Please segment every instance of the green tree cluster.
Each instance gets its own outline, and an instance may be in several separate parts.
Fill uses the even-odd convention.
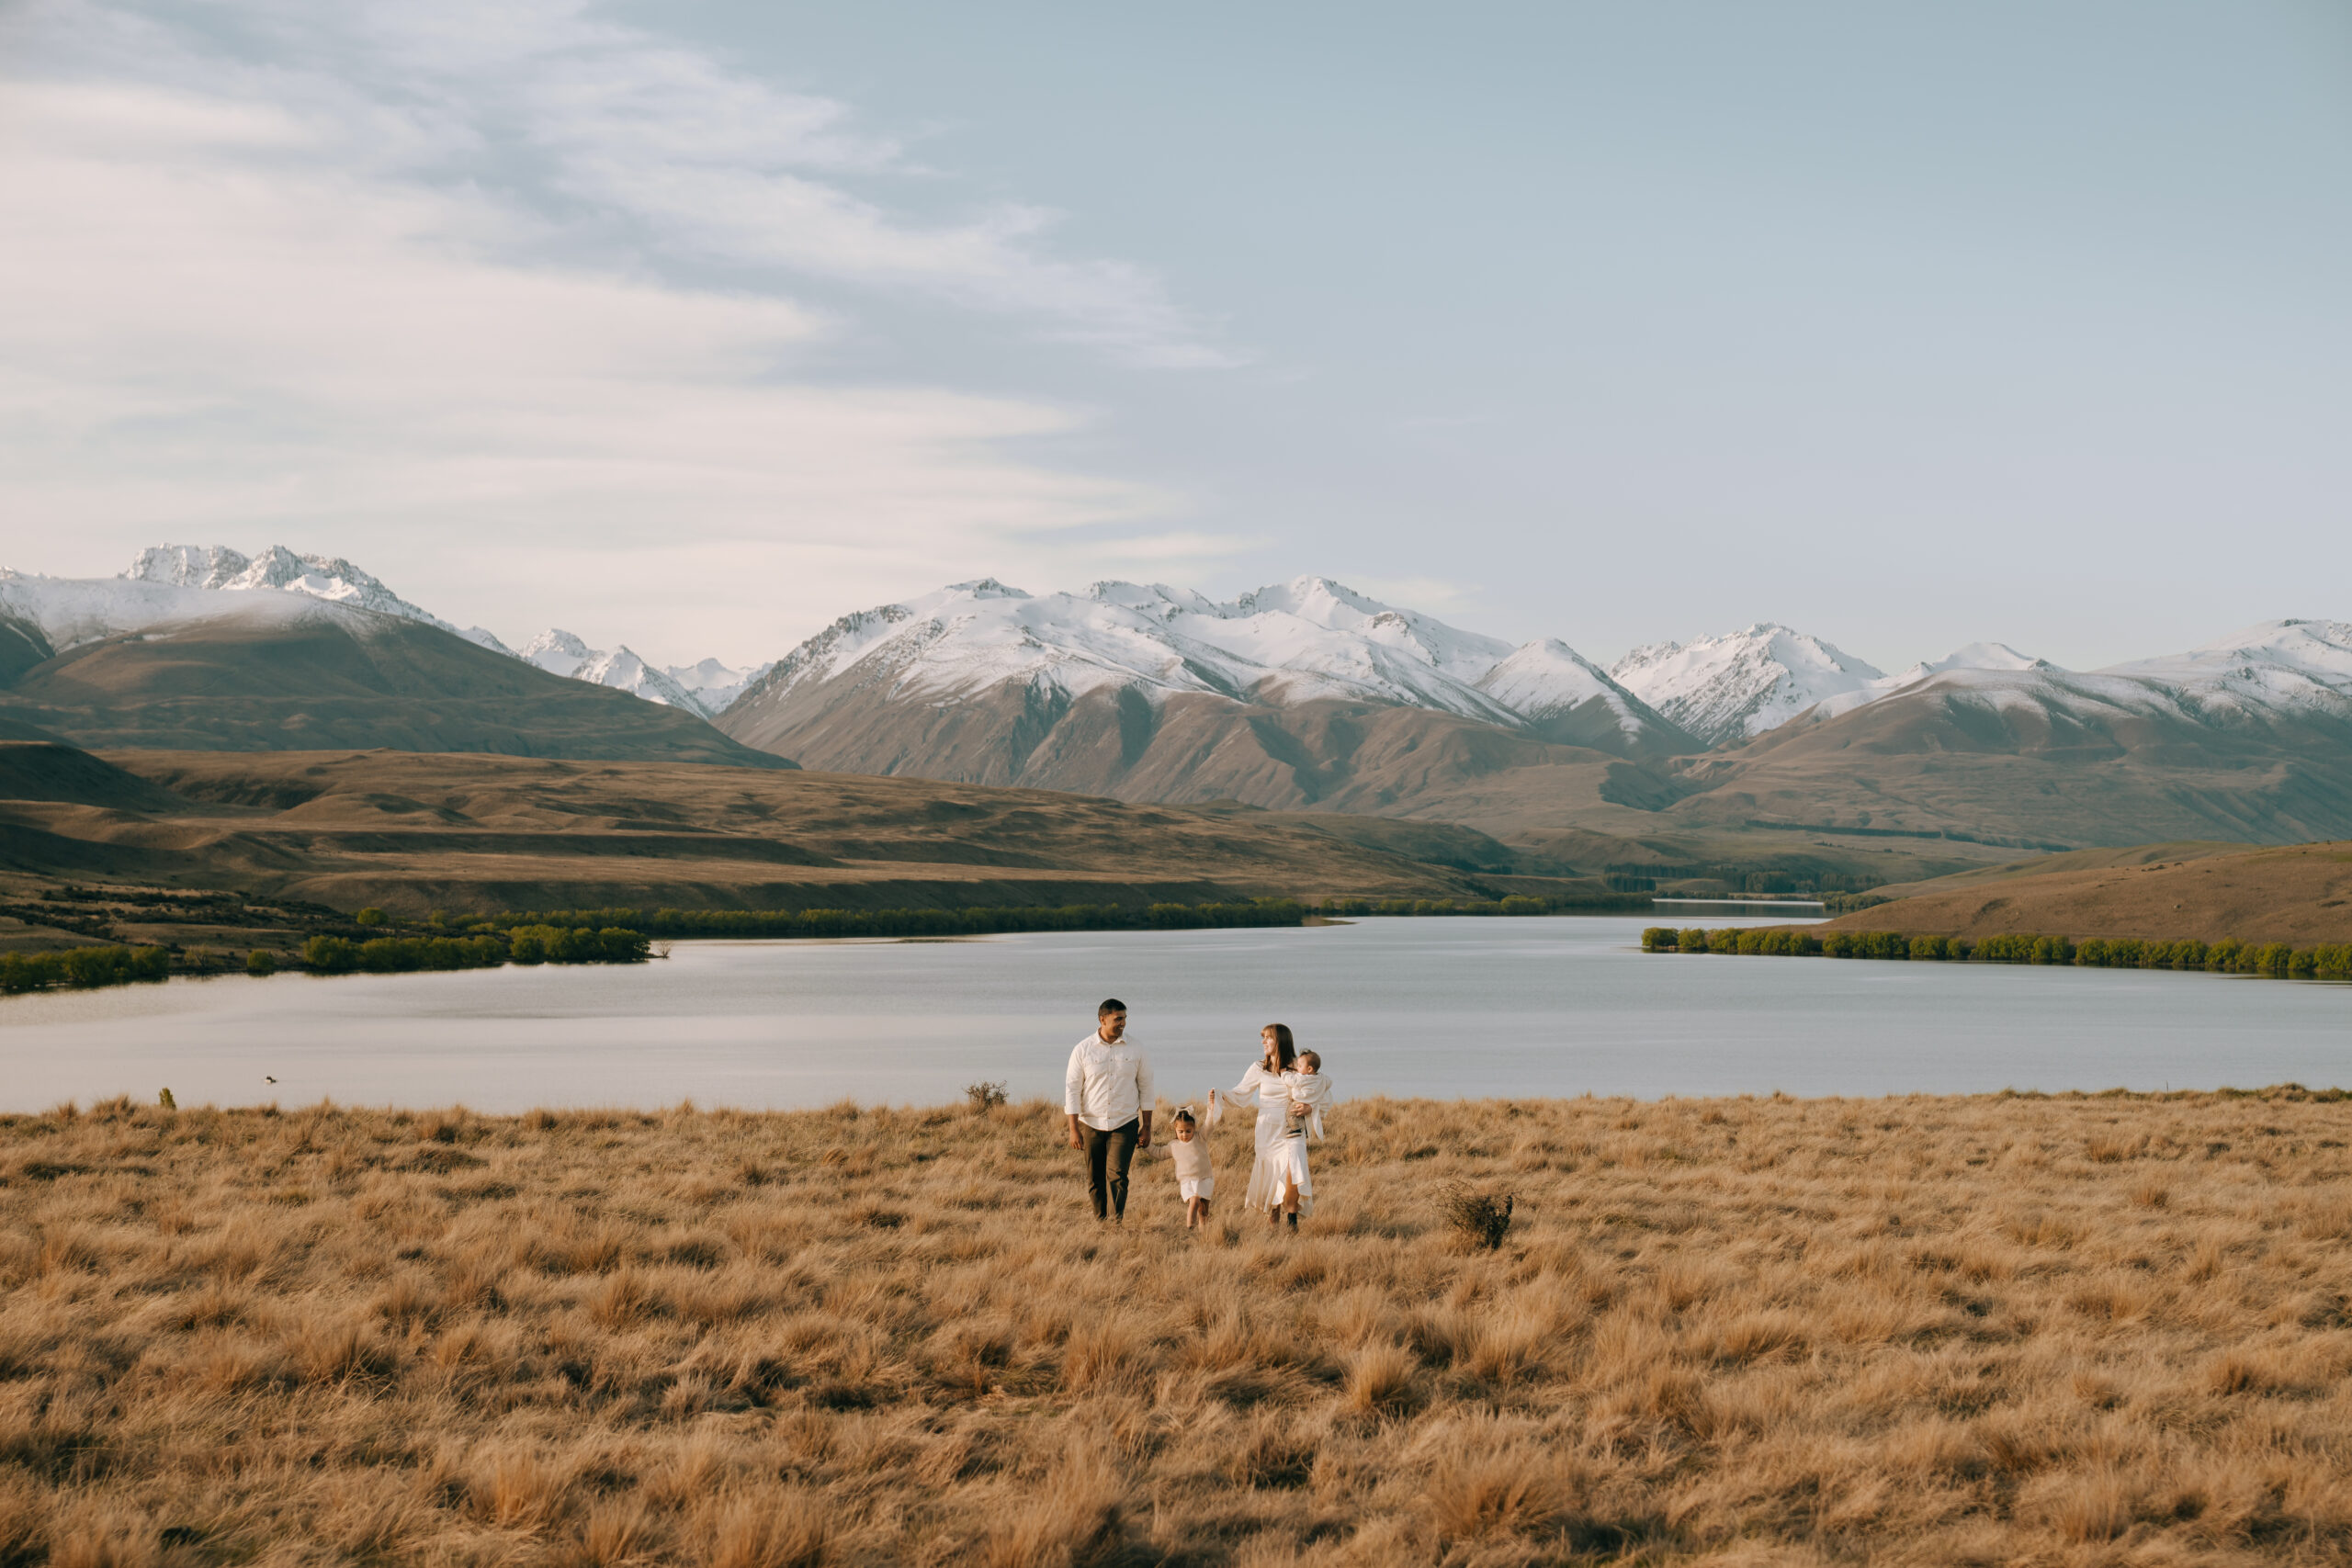
[[[338,936],[322,935],[311,937],[303,949],[304,966],[313,973],[334,975],[356,972],[394,973],[495,967],[508,961],[507,945],[493,937],[451,938],[378,938],[357,942]]]
[[[1652,927],[1641,933],[1645,952],[1665,952],[1804,955],[1913,961],[1960,961],[2229,973],[2273,978],[2352,979],[2352,942],[2298,948],[2285,942],[2250,943],[2229,938],[2211,944],[2192,939],[2173,942],[2093,938],[2078,943],[2066,937],[2036,933],[2001,933],[1976,941],[1934,934],[1912,936],[1897,932],[1827,932],[1817,937],[1800,930],[1706,930]]]
[[[618,927],[591,928],[540,925],[515,928],[508,931],[505,956],[516,964],[631,964],[646,962],[650,953],[650,938],[640,931]],[[470,940],[496,944],[494,938],[482,937]]]
[[[1797,955],[1817,954],[1824,950],[1819,940],[1803,930],[1776,929],[1767,930],[1726,928],[1711,931],[1702,928],[1651,927],[1643,932],[1644,950],[1734,954]]]
[[[76,947],[50,953],[9,953],[0,957],[0,992],[14,993],[61,987],[85,988],[167,978],[171,964],[171,952],[164,947]]]

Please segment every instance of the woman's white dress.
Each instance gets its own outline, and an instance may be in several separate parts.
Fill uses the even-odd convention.
[[[1218,1122],[1222,1107],[1255,1111],[1255,1158],[1242,1206],[1255,1211],[1280,1208],[1287,1188],[1295,1182],[1299,1194],[1299,1213],[1311,1214],[1313,1188],[1306,1146],[1310,1138],[1321,1139],[1320,1106],[1329,1100],[1329,1080],[1321,1075],[1269,1072],[1262,1062],[1252,1063],[1240,1082],[1231,1090],[1211,1090],[1208,1119],[1212,1127]],[[1295,1099],[1309,1103],[1314,1112],[1301,1122],[1293,1123],[1287,1112]]]

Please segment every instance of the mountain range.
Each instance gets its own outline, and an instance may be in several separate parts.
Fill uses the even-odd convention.
[[[790,758],[809,767],[1174,802],[1222,799],[1261,808],[1365,813],[1467,824],[1518,845],[1667,859],[1758,832],[1850,848],[1871,839],[2055,848],[2194,837],[2285,841],[2351,832],[2352,625],[2274,621],[2178,654],[2080,673],[1992,642],[1888,674],[1818,638],[1770,622],[1694,641],[1640,647],[1606,668],[1555,637],[1513,644],[1307,576],[1221,602],[1182,589],[1114,581],[1039,596],[986,579],[848,615],[766,666],[654,665],[623,644],[606,652],[553,627],[513,649],[485,629],[455,627],[339,558],[164,546],[112,580],[63,580],[0,572],[0,717],[108,744],[248,748],[329,742],[481,750],[614,744],[712,761]],[[599,686],[673,714],[662,734],[592,741],[543,735],[565,694]],[[404,646],[402,675],[346,671],[345,705],[322,721],[321,672]],[[408,704],[397,722],[356,695],[372,680],[376,696]],[[310,673],[290,677],[291,640],[303,643]]]

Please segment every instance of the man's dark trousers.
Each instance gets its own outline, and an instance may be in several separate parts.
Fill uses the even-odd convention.
[[[1122,1220],[1129,1189],[1129,1172],[1139,1133],[1139,1122],[1133,1120],[1108,1132],[1085,1125],[1083,1131],[1089,1174],[1088,1192],[1098,1221],[1106,1216],[1106,1187],[1109,1211]]]

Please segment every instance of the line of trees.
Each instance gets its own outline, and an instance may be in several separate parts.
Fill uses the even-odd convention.
[[[1643,931],[1644,951],[1780,955],[1812,955],[1886,960],[1980,962],[2230,973],[2277,978],[2352,979],[2352,942],[2299,948],[2285,942],[2256,943],[2228,938],[2211,944],[2196,940],[2087,939],[2078,943],[2066,937],[2031,933],[2001,933],[1976,941],[1934,934],[1913,936],[1898,932],[1833,931],[1817,935],[1803,930],[1679,929],[1655,926]]]
[[[164,947],[91,946],[29,953],[11,953],[0,957],[0,992],[12,994],[55,987],[86,988],[167,978],[173,955]]]
[[[1596,895],[1560,898],[1515,895],[1494,900],[1466,899],[1363,899],[1326,898],[1316,908],[1318,914],[1334,917],[1401,916],[1417,917],[1473,916],[1536,916],[1561,910],[1599,910],[1650,908],[1653,901],[1647,895]]]
[[[537,964],[623,964],[646,962],[650,941],[643,932],[615,927],[598,929],[540,923],[493,934],[486,932],[462,937],[384,937],[357,942],[332,935],[313,936],[303,948],[303,966],[315,974],[446,971]]]
[[[476,929],[514,931],[551,925],[622,927],[651,936],[792,938],[944,936],[1043,931],[1297,926],[1310,912],[1295,899],[1272,898],[1192,904],[1166,902],[1147,906],[1075,905],[1054,907],[982,907],[956,909],[924,908],[767,910],[699,910],[614,908],[500,914]]]

